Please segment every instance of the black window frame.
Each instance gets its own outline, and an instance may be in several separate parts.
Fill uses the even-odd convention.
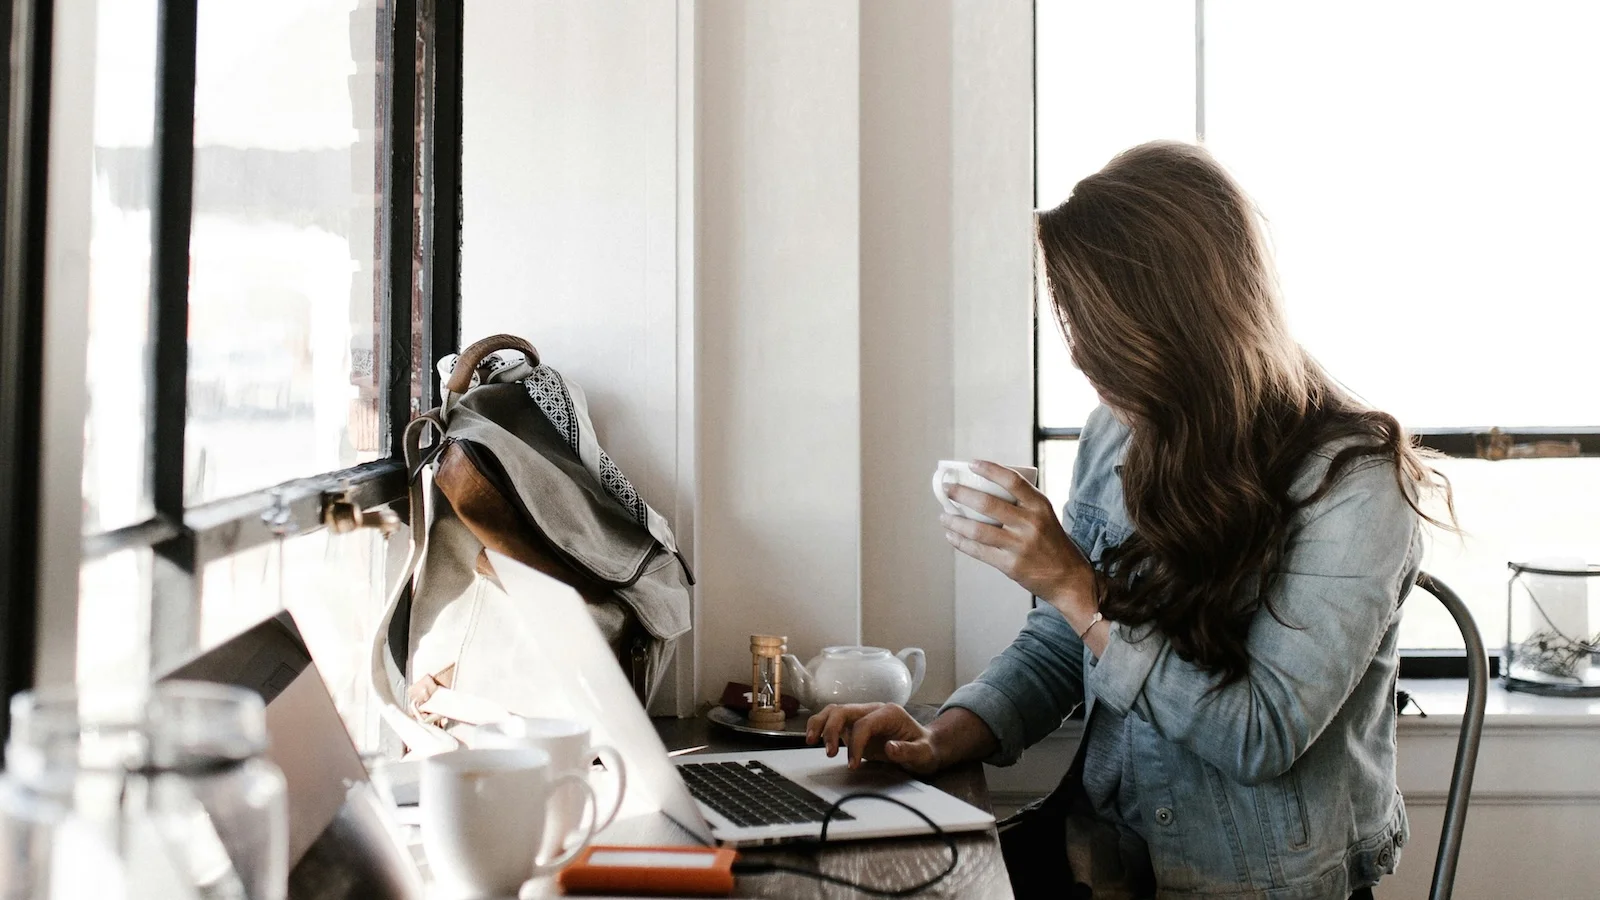
[[[44,317],[44,247],[47,164],[53,0],[11,0],[0,4],[0,33],[9,39],[11,66],[0,68],[0,115],[4,121],[4,182],[0,182],[3,222],[0,226],[0,358],[5,363],[0,378],[0,701],[33,686],[37,635],[39,530]],[[9,731],[9,703],[0,702],[0,747]]]
[[[1539,427],[1480,426],[1407,428],[1419,445],[1447,457],[1503,461],[1531,458],[1563,458],[1600,457],[1600,426],[1551,428]],[[1467,672],[1465,649],[1402,649],[1399,676],[1410,678],[1466,678]],[[1205,0],[1193,0],[1195,17],[1195,129],[1197,142],[1205,140]],[[1039,466],[1046,443],[1079,440],[1081,427],[1043,426],[1038,387],[1040,374],[1038,352],[1034,353],[1034,464]],[[1038,122],[1037,55],[1037,0],[1034,9],[1034,153],[1035,167],[1034,194],[1037,199]],[[1492,646],[1488,652],[1492,678],[1500,675],[1500,650]],[[1038,347],[1042,329],[1036,296],[1033,311],[1034,348]]]
[[[379,345],[382,429],[387,437],[386,458],[187,508],[184,496],[190,233],[192,211],[194,106],[198,0],[159,0],[157,14],[157,67],[151,241],[149,440],[144,453],[152,513],[146,520],[84,538],[82,564],[128,549],[151,549],[153,562],[149,639],[153,669],[179,661],[198,649],[201,573],[207,563],[263,545],[284,533],[305,533],[323,527],[327,506],[337,498],[367,509],[389,506],[406,519],[407,484],[401,435],[417,408],[432,408],[441,398],[427,361],[459,341],[462,0],[381,0],[378,10],[379,102],[385,120],[381,266],[376,276],[384,286]],[[43,321],[43,240],[44,196],[49,98],[52,0],[8,0],[2,8],[18,67],[3,93],[7,116],[4,245],[6,279],[0,287],[0,355],[8,371],[0,383],[0,641],[0,700],[32,686],[38,601],[36,565]],[[0,703],[0,741],[9,731]]]

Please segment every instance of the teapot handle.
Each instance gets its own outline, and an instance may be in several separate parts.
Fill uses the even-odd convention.
[[[914,695],[924,680],[926,664],[924,651],[920,648],[910,647],[900,651],[896,656],[902,663],[906,665],[911,675],[911,682],[910,693]]]

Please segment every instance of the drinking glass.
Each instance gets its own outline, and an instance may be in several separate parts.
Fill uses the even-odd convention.
[[[102,847],[113,868],[131,896],[148,896],[158,889],[178,891],[205,900],[283,900],[287,887],[287,816],[285,783],[281,772],[268,759],[264,704],[258,694],[236,686],[172,680],[134,691],[51,689],[21,693],[14,698],[4,791],[7,850],[25,861],[9,867],[0,862],[0,897],[74,895],[61,887],[79,875],[64,845]]]

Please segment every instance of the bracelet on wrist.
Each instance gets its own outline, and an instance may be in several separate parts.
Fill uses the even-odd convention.
[[[1093,615],[1089,622],[1078,634],[1080,640],[1086,639],[1087,634],[1097,625],[1104,620],[1103,613],[1097,610]]]

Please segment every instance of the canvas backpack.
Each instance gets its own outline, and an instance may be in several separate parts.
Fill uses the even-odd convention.
[[[456,746],[448,731],[459,723],[474,724],[530,706],[540,689],[524,675],[526,654],[538,651],[514,629],[476,627],[482,622],[519,616],[537,633],[538,610],[504,595],[483,551],[492,549],[570,585],[580,593],[643,704],[648,704],[662,680],[677,638],[689,630],[691,573],[665,520],[651,508],[596,441],[582,389],[542,362],[531,344],[515,336],[496,334],[440,361],[443,404],[412,422],[405,433],[405,458],[410,479],[412,550],[372,640],[371,676],[384,718],[412,750],[438,750]]]

